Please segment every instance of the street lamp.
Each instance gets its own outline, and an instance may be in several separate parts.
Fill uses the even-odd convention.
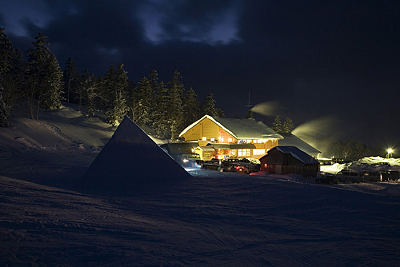
[[[390,158],[392,155],[394,151],[392,148],[388,148],[387,151],[387,158]]]

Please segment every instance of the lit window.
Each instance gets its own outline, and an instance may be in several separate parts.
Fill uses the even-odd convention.
[[[229,143],[232,143],[233,141],[232,137],[231,139],[230,137],[228,140]]]
[[[224,138],[220,137],[222,138],[220,138],[221,142],[224,142]]]
[[[202,137],[202,140],[205,141],[208,139],[206,137]]]
[[[210,138],[211,141],[215,141],[215,138]]]
[[[238,152],[238,156],[241,157],[246,157],[250,156],[250,149],[239,149]]]
[[[253,155],[264,155],[265,153],[265,149],[253,149]]]

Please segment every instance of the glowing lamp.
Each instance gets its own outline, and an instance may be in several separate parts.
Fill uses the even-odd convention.
[[[392,148],[388,148],[387,151],[387,158],[390,158],[392,155],[394,151],[394,149]]]

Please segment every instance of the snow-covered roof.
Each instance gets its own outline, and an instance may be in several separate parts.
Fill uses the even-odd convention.
[[[294,146],[276,146],[269,150],[267,154],[261,158],[260,159],[260,160],[265,157],[271,152],[274,150],[277,150],[283,153],[284,154],[290,155],[297,159],[301,162],[305,164],[319,164],[319,161],[314,158],[305,152]]]
[[[181,136],[187,132],[190,129],[206,118],[210,119],[220,127],[237,139],[283,139],[283,136],[277,133],[261,121],[257,121],[252,118],[247,119],[235,118],[213,117],[214,116],[205,115],[200,119],[190,125],[181,132],[179,136]]]
[[[307,153],[311,155],[316,155],[322,152],[315,148],[298,137],[290,133],[288,134],[283,134],[281,135],[285,138],[281,140],[279,140],[279,145],[282,146],[294,146]]]
[[[216,150],[212,147],[208,146],[200,146],[195,149],[199,149],[203,151],[212,151]]]

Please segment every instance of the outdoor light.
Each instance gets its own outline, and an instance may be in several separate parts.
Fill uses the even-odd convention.
[[[388,148],[387,151],[387,158],[390,158],[392,155],[394,151],[392,148]]]

